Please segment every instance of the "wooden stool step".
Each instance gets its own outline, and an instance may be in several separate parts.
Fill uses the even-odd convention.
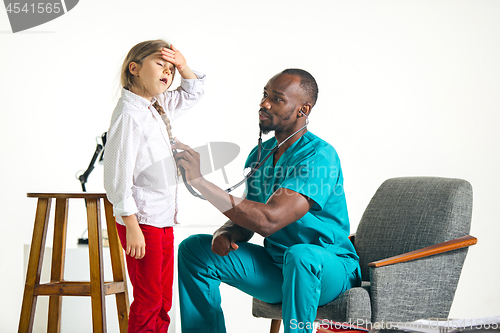
[[[91,297],[93,332],[106,332],[105,295],[115,295],[117,307],[119,325],[121,333],[127,333],[129,303],[126,276],[122,249],[117,232],[111,204],[103,193],[28,193],[28,197],[38,198],[34,226],[27,271],[26,280],[18,332],[32,332],[35,309],[38,295],[49,296],[49,307],[47,332],[60,332],[61,320],[62,296],[87,296]],[[89,245],[90,281],[64,281],[64,269],[69,199],[85,199],[86,204]],[[54,233],[51,272],[51,283],[40,284],[40,278],[52,199],[56,200],[54,224]],[[112,282],[105,282],[103,264],[101,215],[100,204],[102,198],[104,204],[113,278]]]

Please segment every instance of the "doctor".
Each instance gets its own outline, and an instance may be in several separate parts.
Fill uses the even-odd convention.
[[[306,120],[316,102],[318,89],[315,79],[306,71],[299,69],[287,69],[271,78],[264,87],[259,113],[259,126],[263,133],[274,131],[274,137],[263,143],[262,150],[264,155],[280,143],[285,142],[246,183],[246,199],[234,197],[203,178],[200,173],[199,155],[188,146],[179,142],[172,148],[182,150],[176,157],[177,164],[186,170],[187,181],[226,216],[230,219],[212,235],[192,235],[179,245],[179,286],[182,332],[226,332],[219,288],[221,282],[231,285],[256,298],[269,303],[282,303],[284,332],[311,332],[316,315],[317,307],[333,300],[341,293],[360,284],[359,259],[348,237],[350,230],[339,157],[332,146],[306,129]],[[249,154],[245,167],[255,167],[259,156],[257,146]],[[247,243],[255,232],[265,237],[263,246]]]

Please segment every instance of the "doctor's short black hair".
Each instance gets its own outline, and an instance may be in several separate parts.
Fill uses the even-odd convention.
[[[300,87],[302,88],[310,100],[307,102],[311,102],[311,107],[315,105],[318,95],[318,88],[317,83],[313,76],[307,71],[300,69],[293,68],[289,69],[285,69],[281,74],[287,74],[296,76],[300,77],[301,81]]]

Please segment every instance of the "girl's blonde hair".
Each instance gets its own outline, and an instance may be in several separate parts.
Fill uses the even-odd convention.
[[[121,71],[121,84],[124,89],[130,90],[133,88],[139,91],[145,91],[145,88],[139,79],[130,72],[129,67],[130,63],[134,62],[141,66],[145,58],[152,54],[161,50],[164,48],[170,48],[170,45],[164,40],[159,39],[155,40],[146,41],[139,43],[133,47],[128,53],[123,63]]]

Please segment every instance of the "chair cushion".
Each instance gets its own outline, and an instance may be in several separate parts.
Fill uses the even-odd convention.
[[[343,293],[333,301],[323,306],[318,307],[317,316],[318,319],[326,319],[346,323],[351,323],[355,325],[362,326],[371,321],[371,309],[370,298],[368,288],[370,287],[355,287]]]
[[[267,318],[272,319],[282,319],[281,303],[275,304],[270,304],[255,298],[253,298],[252,311],[252,315],[255,317]]]
[[[342,322],[350,322],[354,324],[361,324],[369,322],[371,318],[371,311],[369,291],[369,283],[364,283],[363,287],[353,288],[343,293],[337,298],[331,302],[323,306],[318,307],[317,314],[317,319],[325,319]],[[281,303],[277,304],[270,304],[254,298],[253,303],[252,312],[253,316],[272,319],[282,319]]]

